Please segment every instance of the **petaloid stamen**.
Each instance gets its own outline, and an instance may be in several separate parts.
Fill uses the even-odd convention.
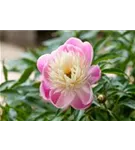
[[[49,73],[50,77],[50,81],[53,83],[51,84],[56,86],[55,87],[71,88],[81,86],[84,84],[87,74],[87,67],[83,58],[78,55],[72,52],[62,52],[61,54],[55,57],[55,61],[52,61],[50,64],[50,69]]]

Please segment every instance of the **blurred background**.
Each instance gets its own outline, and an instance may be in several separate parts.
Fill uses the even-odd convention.
[[[52,38],[56,37],[56,32],[55,30],[49,31],[45,31],[27,30],[8,30],[4,31],[0,30],[0,73],[1,75],[0,79],[0,83],[2,83],[4,79],[2,71],[2,61],[4,60],[6,62],[11,60],[15,60],[20,58],[23,52],[30,48],[34,48],[39,47],[42,43],[42,42]],[[18,76],[18,74],[16,73],[10,73],[9,76],[10,79],[16,79]]]
[[[4,31],[0,30],[0,40],[6,42],[11,43],[25,47],[30,46],[34,46],[39,44],[43,41],[49,39],[56,36],[55,35],[56,30],[47,31],[41,30],[37,31],[39,30],[2,30]]]

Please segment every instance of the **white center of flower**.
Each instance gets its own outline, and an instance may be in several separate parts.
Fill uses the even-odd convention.
[[[85,58],[81,57],[80,56],[78,53],[70,52],[61,52],[60,54],[56,56],[54,60],[50,62],[49,74],[50,80],[52,84],[55,88],[68,89],[72,89],[81,87],[85,82],[87,77],[87,75],[88,65],[86,65]]]

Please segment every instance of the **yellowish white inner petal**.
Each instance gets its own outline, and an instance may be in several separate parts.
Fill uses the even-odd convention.
[[[85,83],[87,76],[88,65],[86,65],[85,60],[82,56],[81,58],[80,55],[73,52],[62,52],[59,54],[57,54],[54,60],[50,62],[49,71],[49,75],[51,83],[54,88],[69,89],[75,89],[80,87]]]

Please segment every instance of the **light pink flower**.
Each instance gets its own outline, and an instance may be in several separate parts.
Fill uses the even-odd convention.
[[[73,108],[78,109],[84,109],[88,108],[91,104],[93,100],[92,84],[96,83],[100,78],[101,76],[101,72],[99,66],[95,65],[91,65],[93,57],[93,49],[90,43],[86,42],[83,43],[80,39],[74,38],[70,38],[61,46],[50,54],[46,54],[42,56],[38,59],[37,64],[38,69],[42,75],[42,79],[40,87],[40,91],[41,95],[46,101],[50,102],[55,106],[58,108],[65,108],[71,105]]]

